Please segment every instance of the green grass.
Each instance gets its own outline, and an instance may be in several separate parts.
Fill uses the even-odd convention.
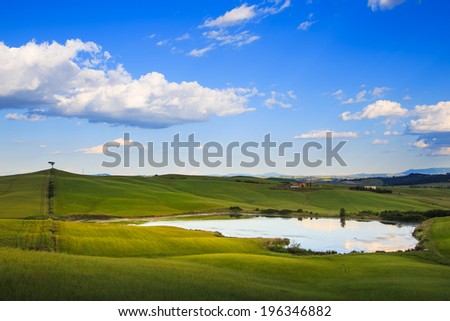
[[[52,231],[55,227],[55,223],[50,220],[0,220],[0,246],[5,247],[17,247],[23,249],[27,249],[51,251],[54,250],[54,241],[52,238]]]
[[[22,175],[4,176],[0,177],[0,217],[16,218],[20,218],[32,215],[39,215],[41,211],[41,189],[45,177],[42,172],[38,172]]]
[[[76,214],[104,214],[112,216],[128,217],[168,215],[172,214],[223,211],[232,206],[239,206],[247,211],[257,208],[268,208],[297,210],[299,208],[324,215],[337,215],[340,208],[344,207],[348,213],[356,213],[363,210],[379,211],[388,210],[426,210],[436,208],[450,208],[450,189],[393,188],[394,194],[367,193],[349,190],[348,186],[325,184],[320,188],[293,190],[283,189],[283,183],[272,180],[253,178],[232,178],[168,175],[153,177],[123,177],[119,176],[101,177],[77,175],[56,170],[56,184],[55,213],[60,216]],[[0,177],[0,218],[23,218],[46,214],[46,207],[41,207],[41,186],[49,171],[43,171],[30,174]]]
[[[170,227],[143,227],[118,224],[76,222],[48,219],[21,219],[46,214],[41,205],[41,186],[48,172],[41,172],[0,178],[0,300],[450,300],[450,218],[437,218],[424,222],[419,233],[428,251],[418,252],[335,255],[299,257],[266,251],[263,239],[242,239],[221,237],[211,232],[191,231]],[[194,177],[171,175],[160,177],[100,177],[82,176],[58,171],[56,175],[56,215],[63,216],[78,214],[99,214],[128,217],[167,215],[188,212],[210,212],[234,206],[250,209],[258,208],[301,209],[337,216],[340,207],[345,207],[348,213],[363,210],[381,211],[386,209],[419,210],[450,207],[450,191],[442,189],[423,189],[393,188],[392,195],[353,191],[344,186],[326,184],[322,187],[295,191],[283,189],[280,182],[254,178],[232,178]]]
[[[58,222],[57,250],[64,253],[97,256],[122,257],[155,257],[189,255],[212,253],[259,253],[263,251],[262,239],[245,239],[218,237],[211,232],[197,231],[189,231],[172,227],[155,227],[123,226],[115,224],[103,224]]]
[[[217,237],[213,233],[164,227],[143,227],[73,222],[56,222],[57,247],[55,252],[21,250],[12,236],[26,232],[21,220],[0,220],[0,289],[0,299],[5,300],[450,300],[450,266],[435,263],[433,254],[437,250],[442,255],[449,255],[448,232],[449,219],[439,218],[427,222],[423,231],[427,239],[433,240],[434,247],[426,252],[359,254],[299,257],[265,251],[259,239],[236,239]],[[35,221],[53,226],[49,221]]]
[[[0,299],[5,300],[450,300],[450,267],[422,262],[411,257],[392,254],[374,254],[300,258],[245,254],[215,254],[157,259],[135,258],[113,258],[82,256],[41,252],[30,252],[14,249],[0,248],[0,288]]]
[[[430,249],[433,252],[440,257],[448,259],[450,265],[450,217],[445,217],[443,218],[436,218],[426,221],[421,225],[421,229],[419,235],[426,248]]]
[[[191,231],[173,227],[157,226],[153,227],[127,226],[115,224],[104,224],[56,221],[50,220],[0,220],[0,247],[16,247],[22,249],[56,251],[62,253],[93,256],[116,257],[145,257],[152,258],[157,257],[180,256],[214,253],[268,253],[264,248],[264,238],[244,239],[223,237],[212,232],[200,231]],[[52,231],[56,239],[56,246],[53,246],[52,237]],[[38,246],[39,242],[46,246]]]

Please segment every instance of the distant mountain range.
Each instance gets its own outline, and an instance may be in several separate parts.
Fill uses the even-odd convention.
[[[407,186],[431,184],[441,184],[438,186],[447,186],[446,184],[450,183],[450,173],[442,174],[431,174],[411,173],[407,175],[394,176],[386,177],[377,177],[363,178],[349,179],[341,180],[342,183],[351,184],[364,185],[387,186]]]
[[[236,177],[240,176],[247,177],[254,177],[277,178],[295,179],[298,178],[308,178],[329,177],[337,179],[343,179],[347,178],[349,179],[381,177],[406,176],[412,174],[440,175],[450,173],[450,167],[443,167],[441,168],[412,169],[404,171],[400,173],[375,173],[373,174],[363,173],[347,175],[288,175],[275,172],[270,172],[262,174],[233,173],[228,174],[224,175],[211,175],[209,176],[226,177]],[[93,174],[92,176],[110,176],[110,174],[104,173],[97,174]]]
[[[398,173],[372,173],[374,174],[363,173],[347,175],[287,175],[279,173],[273,172],[266,173],[257,175],[255,174],[250,174],[236,173],[224,175],[222,176],[228,177],[243,176],[266,177],[271,177],[276,178],[280,177],[283,178],[314,177],[326,176],[340,178],[360,178],[381,177],[406,176],[412,174],[423,174],[432,175],[445,174],[450,173],[450,167],[445,167],[441,168],[437,168],[415,169],[411,169]]]
[[[432,175],[441,174],[445,174],[450,173],[450,168],[444,167],[446,168],[437,168],[417,169],[411,169],[398,174],[401,175],[407,175],[415,173],[418,174],[427,174]]]

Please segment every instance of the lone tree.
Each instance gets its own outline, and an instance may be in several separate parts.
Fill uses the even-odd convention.
[[[346,221],[345,216],[346,218],[346,213],[345,208],[341,208],[340,211],[340,223],[342,228],[345,228],[346,224]]]

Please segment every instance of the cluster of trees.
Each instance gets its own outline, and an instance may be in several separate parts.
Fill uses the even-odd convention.
[[[301,245],[298,243],[294,243],[286,248],[287,252],[288,253],[294,255],[300,256],[305,255],[322,255],[337,254],[337,252],[335,251],[316,251],[308,249],[301,248]]]
[[[286,238],[277,238],[269,240],[266,244],[266,247],[268,250],[280,253],[288,253],[294,255],[300,256],[305,255],[322,255],[337,254],[337,251],[324,251],[324,252],[307,249],[302,248],[299,243],[294,243],[290,245],[290,240]]]
[[[371,188],[367,188],[364,186],[353,186],[348,189],[352,190],[363,191],[368,191],[378,193],[392,193],[392,190],[384,188],[377,187],[376,189]]]
[[[312,214],[316,214],[317,216],[317,213],[313,213],[312,211],[309,212],[302,209],[293,210],[287,209],[283,209],[279,210],[271,208],[265,209],[260,209],[258,208],[254,210],[257,211],[261,213],[262,214],[268,214],[285,215],[289,215],[293,213],[299,213]]]
[[[288,215],[290,214],[294,211],[287,209],[283,209],[279,210],[271,208],[267,208],[269,209],[264,209],[260,210],[260,213],[265,214],[271,214]]]
[[[235,179],[235,182],[249,183],[252,184],[265,184],[267,183],[259,181],[251,180]]]
[[[317,213],[305,211],[301,208],[296,210],[284,209],[279,209],[281,210],[270,208],[265,209],[255,208],[254,211],[256,212],[260,212],[261,214],[276,215],[289,215],[293,213],[313,214],[317,215]],[[238,212],[242,212],[245,210],[238,206],[230,206],[229,209],[234,214],[230,214],[234,217],[235,215],[239,215]]]
[[[408,222],[418,222],[423,221],[430,218],[450,216],[450,210],[446,210],[434,209],[435,210],[421,211],[409,211],[387,210],[380,213],[379,214],[380,217],[387,220],[399,221]]]
[[[450,182],[450,173],[444,174],[437,174],[433,175],[413,173],[405,176],[381,177],[372,177],[371,179],[381,180],[383,185],[391,186],[412,185],[416,185],[434,183]],[[361,182],[367,179],[356,179],[352,181],[359,182],[357,181]]]
[[[359,211],[358,216],[370,216],[375,217],[377,216],[385,220],[403,222],[420,222],[430,218],[450,216],[450,210],[434,209],[433,210],[421,211],[409,211],[389,210],[385,210],[381,212],[377,212],[369,210]],[[256,208],[255,211],[262,214],[273,215],[288,216],[294,213],[315,214],[317,218],[318,213],[309,212],[302,209],[297,209],[296,211],[288,209],[282,209],[280,210],[271,208],[263,209]],[[229,216],[239,218],[243,209],[238,206],[230,206],[229,208],[233,213]],[[341,226],[345,228],[347,215],[345,208],[341,208],[339,212],[339,217],[341,222]]]

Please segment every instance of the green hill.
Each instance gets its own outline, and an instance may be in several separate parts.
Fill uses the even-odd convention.
[[[246,210],[252,210],[256,208],[301,209],[324,215],[336,215],[343,206],[349,214],[365,210],[375,211],[392,210],[424,210],[438,208],[450,208],[450,190],[420,189],[393,188],[394,193],[387,195],[350,191],[346,185],[324,184],[320,187],[303,188],[294,190],[285,187],[287,183],[265,179],[242,177],[218,177],[167,175],[151,177],[127,176],[87,176],[73,174],[61,171],[55,171],[56,185],[55,210],[56,215],[61,216],[76,214],[102,214],[127,217],[165,215],[185,213],[223,211],[232,206],[238,206]],[[45,214],[46,201],[42,199],[44,184],[48,171],[26,174],[0,177],[0,218],[25,218]]]
[[[301,209],[335,216],[343,206],[347,211],[396,209],[401,210],[426,210],[434,208],[450,208],[449,191],[444,189],[425,189],[393,188],[393,194],[368,193],[348,190],[348,186],[330,184],[293,190],[286,187],[286,182],[244,177],[227,178],[169,175],[154,177],[82,176],[56,170],[55,219],[46,215],[46,186],[49,171],[28,174],[0,177],[0,300],[450,300],[450,267],[449,218],[437,218],[424,222],[418,234],[427,250],[410,252],[311,256],[301,257],[268,251],[265,246],[266,239],[244,239],[223,237],[218,233],[185,230],[171,227],[145,227],[106,223],[73,222],[60,219],[65,216],[79,214],[99,214],[128,217],[132,216],[165,215],[188,212],[211,212],[237,206],[249,211],[256,208]]]

